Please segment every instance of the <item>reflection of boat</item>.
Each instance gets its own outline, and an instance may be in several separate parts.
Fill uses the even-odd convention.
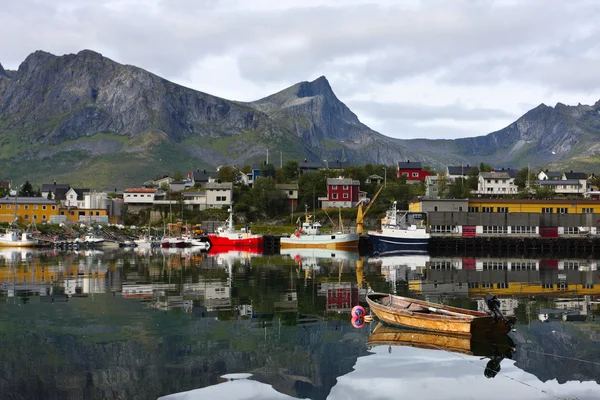
[[[233,223],[233,211],[231,207],[229,210],[229,217],[225,225],[218,228],[216,233],[207,234],[212,247],[219,246],[263,246],[264,242],[264,238],[263,235],[256,234],[252,234],[249,226],[241,230],[235,230]]]
[[[344,250],[329,249],[297,248],[292,248],[288,249],[281,249],[279,254],[288,256],[297,262],[299,266],[306,270],[311,269],[319,269],[319,263],[323,260],[329,260],[342,261],[347,260],[351,261],[358,260],[359,256],[358,250],[348,249],[352,251]]]
[[[312,220],[312,216],[309,215],[307,208],[305,219],[301,226],[293,234],[288,237],[282,237],[280,240],[280,245],[282,249],[289,248],[314,248],[337,249],[347,249],[358,248],[359,237],[359,233],[347,233],[339,232],[325,233],[321,232],[321,223]]]
[[[399,252],[401,253],[393,252],[381,253],[376,257],[370,257],[367,262],[379,265],[383,268],[387,268],[400,267],[404,266],[410,269],[415,270],[421,267],[426,267],[428,262],[430,261],[430,256],[426,253],[412,253],[414,254]]]
[[[38,240],[30,238],[27,232],[22,231],[18,229],[9,227],[4,234],[0,236],[0,247],[34,247],[38,246]]]
[[[431,235],[427,231],[425,222],[423,219],[423,213],[412,214],[413,218],[420,216],[418,224],[407,222],[408,212],[399,217],[396,207],[398,202],[394,201],[392,208],[386,212],[386,216],[381,220],[381,229],[368,232],[369,239],[375,251],[381,252],[388,251],[427,251]]]
[[[214,257],[219,256],[230,256],[235,258],[235,256],[239,256],[239,258],[251,256],[257,256],[263,254],[263,248],[255,246],[245,246],[233,245],[231,246],[211,246],[208,251],[207,254]]]
[[[493,302],[495,297],[490,298],[488,305],[493,311],[492,315],[482,312],[465,309],[398,296],[379,293],[369,293],[366,298],[371,309],[381,321],[388,324],[432,331],[453,333],[467,335],[480,334],[486,332],[491,332],[500,334],[508,333],[516,321],[515,317],[504,318],[499,311],[498,307]]]
[[[440,350],[482,357],[490,358],[484,373],[487,377],[494,377],[500,369],[500,362],[505,358],[511,358],[516,349],[516,345],[509,335],[491,335],[480,337],[474,337],[436,332],[429,332],[412,330],[389,326],[379,323],[372,332],[367,342],[369,348],[377,346],[407,346],[426,349]]]

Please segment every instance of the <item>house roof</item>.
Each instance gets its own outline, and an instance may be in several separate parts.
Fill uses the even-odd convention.
[[[197,182],[208,182],[209,178],[216,178],[218,175],[217,171],[203,170],[195,170],[197,171],[193,171],[192,176],[194,181]]]
[[[578,172],[571,172],[573,171],[564,173],[566,179],[587,179],[587,177],[586,173]]]
[[[494,172],[498,173],[499,172],[504,172],[508,173],[509,177],[514,178],[517,176],[519,171],[517,169],[511,168],[506,168],[502,167],[502,168],[495,169]]]
[[[405,162],[402,161],[398,162],[398,169],[401,170],[421,170],[422,168],[421,162],[412,162],[409,160]]]
[[[156,191],[156,189],[152,188],[129,188],[124,190],[124,193],[155,193]]]
[[[54,205],[58,202],[42,197],[11,197],[7,196],[0,199],[0,204],[15,204],[13,203],[22,204],[49,204]]]
[[[42,184],[41,188],[41,192],[49,192],[49,191],[53,192],[57,189],[70,189],[70,184],[59,184],[53,183],[51,184]]]
[[[53,191],[49,191],[52,192],[54,196],[54,200],[65,200],[66,198],[66,193],[71,189],[69,188],[57,188]]]
[[[232,189],[233,187],[233,183],[231,182],[225,182],[221,183],[217,182],[207,182],[204,187],[208,190],[209,189]]]
[[[554,179],[552,178],[559,179],[562,177],[562,173],[558,171],[549,171],[545,170],[547,171],[541,171],[550,179]]]
[[[511,179],[510,175],[506,172],[482,172],[481,171],[480,176],[485,179]]]
[[[292,184],[276,184],[275,187],[276,189],[285,190],[298,190],[299,188],[298,184],[294,184],[296,183]]]
[[[82,188],[73,188],[73,190],[77,193],[78,199],[83,199],[85,193],[89,193],[90,191],[90,189],[88,188],[80,189]]]
[[[323,166],[321,163],[308,161],[306,159],[303,161],[299,161],[299,168],[303,170],[317,170],[321,168],[323,168]]]
[[[348,161],[342,161],[337,160],[333,161],[329,161],[325,162],[325,166],[330,169],[344,169],[351,165],[350,164]]]
[[[376,174],[371,174],[373,175],[368,176],[368,179],[374,180],[375,179],[383,179],[385,178]]]
[[[540,185],[556,186],[557,185],[580,185],[580,181],[576,179],[567,179],[563,180],[559,179],[557,180],[539,180],[538,183]]]
[[[360,181],[358,180],[353,180],[349,178],[328,178],[327,181],[327,185],[360,185]]]
[[[183,197],[193,197],[206,196],[206,193],[204,192],[182,192]]]
[[[466,175],[473,168],[475,168],[479,173],[479,168],[476,166],[471,166],[467,164],[468,165],[453,166],[449,166],[447,167],[449,176],[450,175]]]

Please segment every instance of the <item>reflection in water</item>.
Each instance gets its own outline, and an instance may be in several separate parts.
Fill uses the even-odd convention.
[[[298,253],[267,256],[243,249],[214,249],[208,253],[189,249],[134,248],[73,251],[4,250],[0,251],[0,337],[2,341],[0,369],[0,392],[19,393],[21,398],[151,398],[203,388],[209,393],[226,393],[231,387],[233,399],[255,390],[275,398],[280,395],[302,398],[397,398],[401,387],[424,398],[433,398],[441,382],[449,385],[437,398],[465,398],[465,388],[477,388],[471,398],[488,391],[501,393],[496,383],[504,376],[522,380],[542,389],[581,399],[598,397],[599,357],[595,349],[600,343],[596,318],[599,285],[594,260],[481,259],[418,257],[407,258],[363,257],[351,252]],[[467,352],[431,350],[415,345],[389,346],[376,346],[368,353],[369,328],[355,329],[347,322],[352,306],[363,304],[367,288],[446,303],[465,308],[484,309],[483,296],[490,291],[500,298],[503,313],[518,317],[517,331],[510,334],[515,346],[498,344],[496,354],[470,340]],[[555,317],[540,323],[539,314],[563,308],[587,317],[583,322]],[[251,373],[246,380],[221,383],[222,376],[233,373]],[[526,393],[513,388],[523,398],[535,398],[538,392]],[[518,348],[510,360],[505,349]],[[414,383],[427,385],[416,391]]]

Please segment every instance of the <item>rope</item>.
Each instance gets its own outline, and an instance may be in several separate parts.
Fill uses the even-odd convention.
[[[564,356],[548,353],[535,351],[533,350],[525,350],[528,352],[559,358],[587,363],[595,365],[600,366],[600,363],[598,362],[587,360],[576,358]]]

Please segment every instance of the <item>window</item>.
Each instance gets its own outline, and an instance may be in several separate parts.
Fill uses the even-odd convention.
[[[482,288],[487,289],[493,289],[493,284],[491,283],[482,283],[481,286]]]
[[[337,190],[337,185],[332,185],[331,188],[333,190]]]
[[[42,215],[42,219],[44,222],[47,218],[47,216],[46,215]]]
[[[25,220],[29,220],[29,215],[28,214],[24,214],[24,218]]]
[[[412,175],[412,177],[417,177],[418,178],[419,177],[419,173],[417,172],[413,172]]]
[[[479,283],[477,282],[472,282],[468,283],[468,288],[472,289],[476,289],[479,288]]]
[[[568,284],[565,282],[561,282],[557,284],[557,289],[560,290],[567,290],[568,288]]]
[[[594,284],[583,284],[582,287],[584,289],[592,289],[594,288]]]
[[[56,208],[55,204],[54,206],[53,204],[51,207],[52,210],[55,210]]]
[[[565,227],[565,234],[576,235],[581,234],[585,234],[585,232],[584,231],[580,231],[578,227]]]
[[[550,208],[543,207],[542,210],[542,214],[552,214],[553,210],[554,209]]]
[[[288,190],[288,195],[291,196],[293,195],[293,191],[291,189],[289,192]]]
[[[431,232],[434,233],[453,233],[451,232],[455,229],[454,228],[453,226],[440,225],[433,225],[435,226],[431,226]]]
[[[100,214],[97,210],[95,215],[97,216],[101,215]]]
[[[511,270],[516,271],[523,271],[536,270],[537,266],[536,262],[528,261],[517,261],[511,263]]]
[[[462,212],[463,211],[463,207],[461,206],[459,206],[459,210],[457,211]]]
[[[514,234],[535,234],[535,227],[527,226],[512,226],[511,228],[511,232]]]
[[[542,289],[553,289],[554,287],[554,285],[552,284],[542,284]]]
[[[346,198],[350,198],[349,197],[348,193],[344,193],[343,196],[343,198],[348,199]]]
[[[504,282],[505,283],[497,283],[497,288],[500,289],[507,289],[508,287],[508,283]]]
[[[347,190],[348,189],[348,185],[343,185],[343,190]]]
[[[493,207],[482,207],[482,212],[487,213],[492,213],[493,211]]]
[[[28,205],[24,205],[24,209],[27,210],[29,209],[29,206]]]
[[[483,270],[507,270],[508,266],[507,262],[503,261],[484,261],[482,264]]]
[[[38,205],[34,205],[33,208],[34,210],[38,210]]]
[[[571,261],[565,261],[564,264],[564,269],[567,270],[579,270],[579,266],[580,266],[579,262]]]
[[[434,261],[430,263],[430,269],[439,270],[450,270],[454,269],[452,262],[448,261]]]
[[[438,206],[434,206],[434,211],[438,211]]]
[[[332,195],[332,199],[338,199],[338,194],[337,193],[333,193]]]
[[[502,213],[508,213],[509,211],[508,212],[508,207],[498,207],[497,210],[497,212]]]
[[[568,208],[562,207],[564,208],[557,208],[557,213],[562,214],[567,214],[568,212]]]
[[[592,214],[594,213],[594,209],[592,208],[583,208],[582,211],[582,213],[587,214]]]
[[[507,227],[505,226],[483,226],[483,231],[482,233],[486,234],[490,234],[507,233]]]
[[[479,212],[479,207],[470,207],[472,206],[468,207],[468,212]]]
[[[78,215],[81,216],[85,216],[85,212],[83,211],[79,211]]]
[[[43,205],[42,208],[42,210],[46,210],[46,205]]]
[[[7,204],[6,208],[9,209],[11,209],[11,205],[9,204]]]
[[[37,220],[38,218],[38,216],[34,214],[33,217],[34,220]]]

